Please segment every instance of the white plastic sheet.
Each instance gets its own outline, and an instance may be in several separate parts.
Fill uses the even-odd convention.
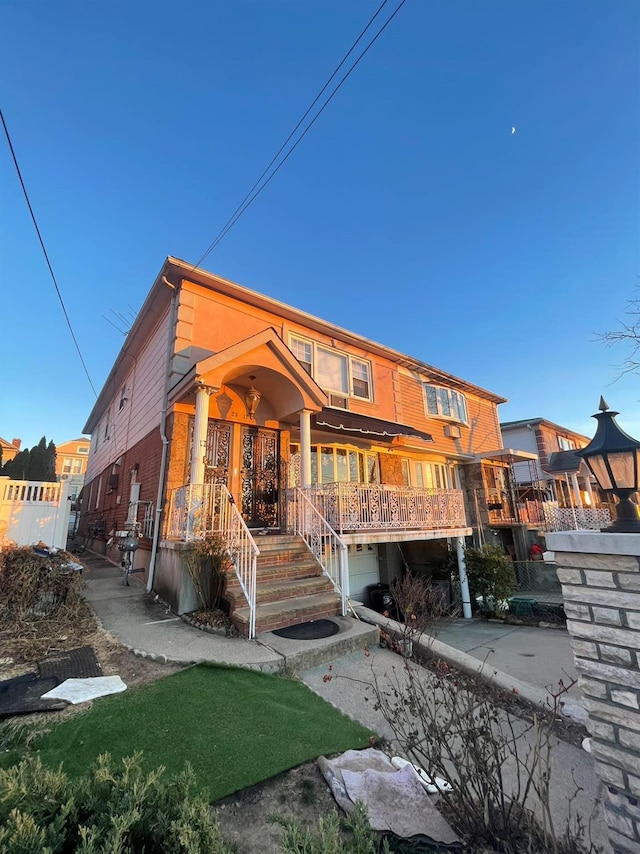
[[[65,700],[72,704],[77,704],[103,696],[124,691],[127,687],[119,676],[108,676],[104,677],[97,677],[68,679],[42,696],[46,698]]]

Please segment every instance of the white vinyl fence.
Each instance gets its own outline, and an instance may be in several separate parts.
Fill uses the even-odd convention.
[[[41,541],[49,547],[64,548],[66,545],[71,503],[68,499],[68,483],[22,481],[0,478],[0,545],[11,542],[21,545],[32,545]]]

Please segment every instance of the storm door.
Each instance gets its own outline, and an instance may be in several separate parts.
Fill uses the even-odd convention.
[[[243,426],[242,431],[242,448],[241,491],[242,515],[248,528],[277,528],[279,524],[278,511],[279,479],[279,436],[277,431],[256,427]]]

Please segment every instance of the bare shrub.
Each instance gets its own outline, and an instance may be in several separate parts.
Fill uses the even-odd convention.
[[[554,720],[558,712],[560,698],[567,688],[561,685],[551,707],[528,722],[496,706],[484,697],[480,697],[473,679],[454,673],[441,661],[432,673],[406,661],[400,673],[386,674],[382,681],[373,675],[375,705],[391,728],[400,750],[431,777],[441,777],[451,784],[453,790],[441,799],[440,807],[459,835],[476,851],[499,851],[505,854],[532,854],[543,851],[555,854],[577,854],[596,851],[594,846],[586,842],[585,823],[580,816],[569,816],[561,830],[555,828],[551,807],[550,786]]]

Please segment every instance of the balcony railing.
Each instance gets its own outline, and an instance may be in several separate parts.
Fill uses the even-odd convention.
[[[337,533],[367,530],[410,530],[419,531],[457,529],[467,527],[462,490],[434,490],[392,485],[347,483],[329,483],[309,487],[302,490],[319,512]]]

